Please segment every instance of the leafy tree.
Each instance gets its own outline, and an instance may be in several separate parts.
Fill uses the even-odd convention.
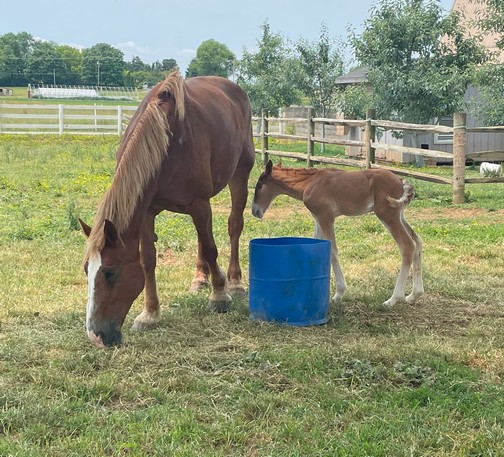
[[[125,68],[131,72],[147,70],[147,72],[150,68],[150,66],[142,61],[140,57],[134,55],[131,61],[131,62],[125,64]]]
[[[267,109],[273,114],[277,114],[280,108],[299,102],[301,98],[300,93],[293,83],[296,73],[299,69],[298,62],[287,47],[282,35],[271,32],[267,20],[262,26],[262,36],[258,42],[258,49],[256,53],[251,53],[245,49],[239,67],[238,83],[247,91],[254,111],[258,115],[262,109]]]
[[[334,107],[335,95],[339,88],[336,79],[343,74],[344,64],[342,45],[329,37],[328,29],[325,24],[321,24],[319,41],[310,43],[303,39],[298,41],[296,48],[299,53],[301,70],[299,73],[298,86],[306,96],[310,99],[310,103],[321,117],[327,117],[330,110]]]
[[[66,45],[59,45],[56,49],[60,55],[65,68],[64,74],[58,79],[59,83],[73,85],[81,83],[82,59],[82,53],[77,49],[73,47]]]
[[[215,40],[211,39],[203,42],[201,44],[197,49],[196,56],[190,63],[186,71],[186,77],[210,75],[221,76],[227,78],[232,74],[236,57],[229,49],[227,46]]]
[[[35,42],[33,46],[33,50],[27,58],[24,71],[27,80],[32,83],[43,83],[47,84],[66,83],[68,77],[67,72],[67,68],[60,53],[58,52],[56,43],[44,41],[42,42]]]
[[[26,32],[22,32],[17,34],[8,33],[0,37],[0,84],[8,86],[23,86],[28,83],[24,71],[26,60],[30,54],[35,41],[32,35]]]
[[[162,70],[166,72],[170,72],[178,67],[177,63],[175,59],[163,59],[161,63],[162,65]]]
[[[379,117],[415,123],[427,123],[433,118],[451,114],[462,107],[464,94],[475,66],[485,61],[484,51],[474,38],[464,38],[464,30],[460,22],[460,16],[454,12],[444,18],[442,8],[433,0],[425,2],[421,0],[381,0],[379,6],[372,9],[370,18],[365,21],[364,31],[360,36],[352,35],[351,42],[356,56],[361,63],[369,67],[367,78],[372,88],[375,106]]]
[[[123,73],[125,66],[123,59],[123,52],[105,43],[98,43],[92,47],[84,50],[83,53],[82,76],[83,83],[91,85],[123,86]]]

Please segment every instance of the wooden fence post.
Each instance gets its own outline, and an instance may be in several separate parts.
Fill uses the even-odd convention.
[[[58,131],[60,136],[63,134],[64,130],[64,108],[62,104],[59,104],[58,107]]]
[[[117,108],[118,108],[117,117],[117,132],[118,136],[121,136],[122,132],[123,113],[122,106],[119,105]]]
[[[371,164],[375,162],[375,148],[371,147],[371,142],[374,141],[375,137],[376,128],[371,125],[371,120],[375,118],[376,114],[375,109],[368,109],[366,115],[367,119],[366,120],[364,136],[365,146],[365,152],[366,156],[365,160],[366,164],[366,168],[371,168]]]
[[[308,127],[307,150],[307,167],[312,167],[313,165],[311,158],[314,152],[314,143],[313,138],[315,135],[315,125],[312,119],[313,119],[314,112],[313,108],[309,108],[307,113]]]
[[[266,165],[268,161],[268,155],[267,151],[269,146],[268,143],[268,135],[267,137],[268,129],[268,110],[264,109],[263,108],[261,118],[261,141],[262,157],[263,165]]]
[[[466,142],[466,113],[455,113],[453,123],[453,169],[452,202],[456,204],[465,203],[465,164]]]

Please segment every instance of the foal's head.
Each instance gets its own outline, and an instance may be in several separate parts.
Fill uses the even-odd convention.
[[[252,208],[252,214],[258,218],[262,218],[264,214],[275,197],[279,194],[278,189],[274,182],[272,175],[273,164],[271,160],[269,160],[264,171],[259,178],[256,185],[255,190]]]
[[[113,345],[120,345],[122,341],[121,328],[127,314],[133,302],[141,292],[144,286],[144,274],[139,257],[138,240],[131,238],[119,239],[116,228],[112,222],[107,219],[101,227],[96,227],[92,230],[103,230],[104,238],[104,246],[99,250],[89,250],[85,260],[84,267],[88,281],[88,294],[86,314],[86,327],[89,339],[97,346],[101,347]],[[81,221],[80,222],[83,230],[88,238],[91,233],[91,228]]]

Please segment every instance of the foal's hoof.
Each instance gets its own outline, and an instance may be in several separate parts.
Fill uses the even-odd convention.
[[[132,330],[141,331],[151,330],[157,327],[159,322],[160,318],[159,316],[154,316],[146,314],[142,312],[141,314],[136,317],[131,328]]]

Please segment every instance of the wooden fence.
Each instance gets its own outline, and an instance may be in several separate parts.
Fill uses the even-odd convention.
[[[0,104],[0,133],[19,134],[23,133],[38,134],[62,134],[66,133],[91,134],[110,134],[121,135],[124,131],[130,118],[136,110],[137,106],[76,105],[48,104],[6,104]]]
[[[488,153],[484,152],[466,153],[466,140],[467,132],[504,132],[504,126],[496,127],[484,127],[468,129],[466,125],[466,113],[455,113],[453,127],[434,125],[412,124],[373,119],[375,111],[369,110],[367,120],[357,120],[318,118],[314,117],[309,113],[307,118],[281,118],[269,117],[267,112],[263,110],[262,117],[252,119],[256,125],[254,137],[260,139],[260,148],[255,152],[261,154],[265,163],[270,155],[305,160],[309,167],[315,162],[358,167],[363,168],[381,168],[388,169],[397,174],[440,184],[448,184],[452,186],[452,203],[464,203],[465,185],[473,183],[504,183],[504,177],[465,178],[465,171],[466,159],[481,160],[487,160]],[[402,169],[376,163],[375,158],[376,149],[396,151],[420,155],[424,157],[449,159],[453,161],[453,169],[452,178],[435,175],[412,170]],[[423,149],[380,143],[376,138],[376,128],[384,130],[391,130],[407,132],[421,132],[453,134],[453,153],[428,149]],[[314,143],[364,147],[366,156],[364,160],[336,157],[318,156],[314,155]],[[361,127],[364,132],[364,141],[349,140],[342,138],[327,138],[315,135],[317,124],[340,126]],[[306,142],[307,148],[306,153],[289,152],[269,149],[269,138],[286,139]],[[307,123],[309,132],[307,136],[288,134],[284,133],[278,125]],[[490,160],[497,160],[504,161],[504,152],[493,152]],[[272,124],[276,125],[277,129],[269,128]]]

